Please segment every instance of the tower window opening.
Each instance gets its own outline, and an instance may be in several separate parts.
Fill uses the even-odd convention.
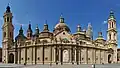
[[[10,39],[12,36],[11,31],[10,33]]]
[[[9,22],[9,17],[7,17],[7,22]]]
[[[10,22],[12,22],[12,18],[10,18]]]
[[[4,20],[6,23],[6,18]]]
[[[116,34],[114,34],[114,41],[116,38]]]
[[[112,21],[112,29],[114,24]]]
[[[109,34],[109,40],[111,40],[111,34]]]
[[[4,32],[4,37],[6,37],[6,32]]]

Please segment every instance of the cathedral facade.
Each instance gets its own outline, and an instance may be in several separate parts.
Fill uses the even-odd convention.
[[[103,64],[113,63],[117,63],[117,36],[116,21],[113,11],[111,11],[109,16],[108,19],[108,29],[106,30],[107,32],[107,40],[104,39],[102,35],[102,32],[98,32],[98,36],[94,41],[93,38],[93,33],[91,24],[88,24],[88,28],[86,30],[81,28],[81,26],[79,25],[75,28],[77,28],[75,33],[72,34],[70,30],[70,29],[65,22],[63,17],[61,15],[58,24],[54,27],[53,32],[50,32],[48,26],[48,24],[44,24],[43,32],[42,30],[40,33],[38,26],[35,28],[35,32],[34,34],[31,28],[31,24],[28,24],[27,34],[26,37],[23,33],[22,25],[19,30],[19,34],[14,38],[14,25],[12,24],[12,20],[13,16],[9,6],[7,6],[6,11],[4,14],[3,19],[4,19],[4,23],[2,27],[3,34],[2,45],[2,62],[5,63],[24,64],[66,64],[100,64],[105,63]]]

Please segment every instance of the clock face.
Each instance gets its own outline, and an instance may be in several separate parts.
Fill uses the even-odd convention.
[[[108,45],[108,48],[112,48],[112,45]]]

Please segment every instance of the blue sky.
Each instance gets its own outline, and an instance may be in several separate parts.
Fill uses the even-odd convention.
[[[119,30],[120,24],[120,1],[118,0],[0,0],[0,27],[2,27],[3,23],[3,13],[4,13],[6,9],[6,5],[7,6],[9,2],[10,4],[11,10],[13,13],[13,23],[15,28],[14,31],[15,37],[18,33],[18,31],[20,27],[20,24],[24,25],[23,26],[25,36],[26,34],[27,29],[29,22],[30,21],[31,21],[33,32],[35,29],[37,23],[41,32],[43,29],[43,25],[45,22],[46,19],[49,26],[50,31],[53,31],[54,26],[58,23],[59,19],[61,13],[63,13],[63,16],[65,19],[66,24],[69,26],[73,34],[74,33],[76,32],[76,27],[79,23],[83,30],[83,28],[87,28],[88,23],[91,23],[93,28],[93,30],[94,40],[98,35],[98,31],[102,30],[104,38],[106,39],[106,35],[107,25],[106,21],[109,15],[111,9],[114,10],[116,19],[117,19],[117,23],[118,37],[119,37],[120,37],[120,28]],[[2,31],[0,28],[0,47],[2,44],[1,45],[2,38]],[[118,43],[120,44],[120,39],[118,38]],[[119,46],[117,47],[120,47],[120,45]]]

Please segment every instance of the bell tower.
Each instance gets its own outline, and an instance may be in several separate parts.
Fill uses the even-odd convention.
[[[8,51],[11,47],[13,44],[13,40],[14,36],[13,38],[14,34],[14,27],[12,23],[12,18],[13,18],[10,8],[9,4],[6,9],[6,12],[5,12],[3,17],[4,21],[4,23],[2,27],[2,31],[3,35],[2,38],[3,36],[2,41],[2,59],[3,57],[2,62],[7,63],[8,63]]]
[[[113,10],[112,12],[111,10],[110,13],[108,20],[108,26],[107,35],[108,49],[112,49],[113,50],[112,57],[111,55],[112,61],[110,62],[115,63],[117,62],[117,34],[116,21],[114,14]]]

